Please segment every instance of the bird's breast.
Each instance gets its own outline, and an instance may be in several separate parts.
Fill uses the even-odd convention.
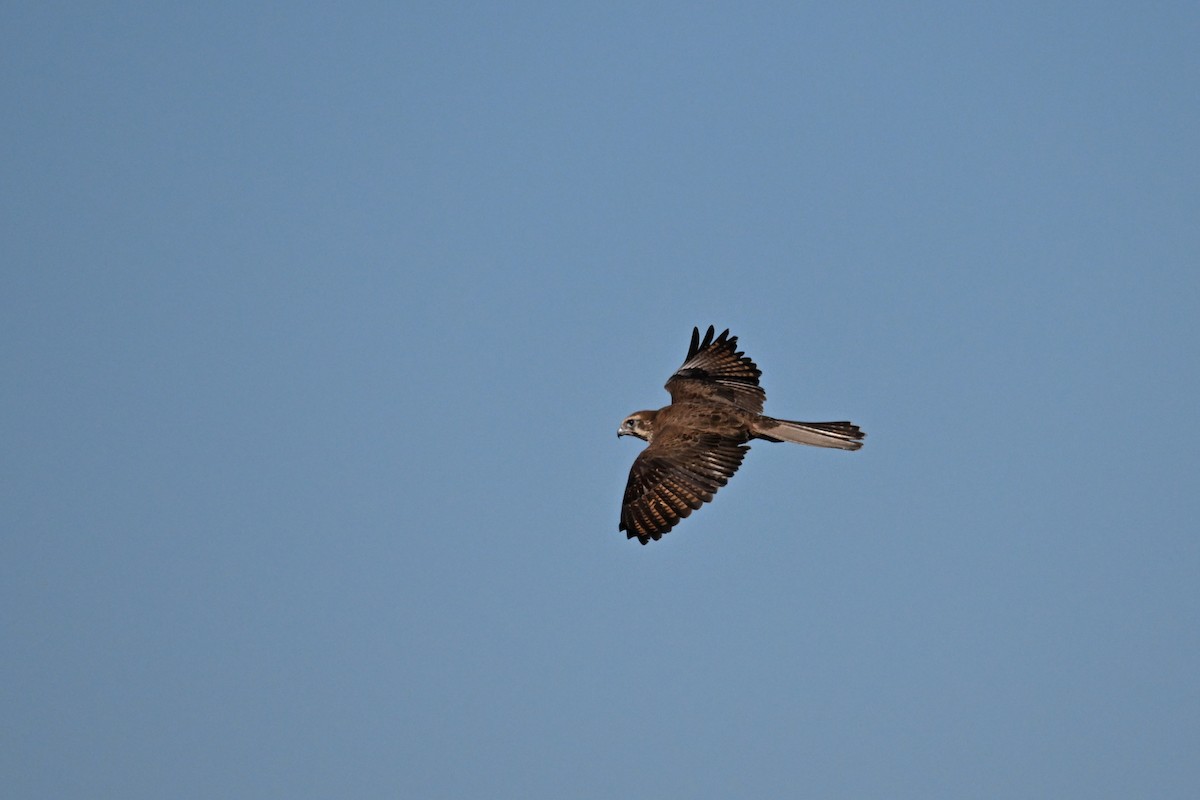
[[[659,426],[670,425],[698,432],[713,433],[735,437],[740,434],[748,434],[751,417],[749,413],[735,407],[718,404],[689,403],[669,405],[659,411],[658,422]]]

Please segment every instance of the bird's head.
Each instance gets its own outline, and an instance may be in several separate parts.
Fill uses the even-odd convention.
[[[624,419],[617,433],[618,437],[626,435],[631,435],[649,442],[653,433],[654,420],[657,412],[651,410],[637,411]]]

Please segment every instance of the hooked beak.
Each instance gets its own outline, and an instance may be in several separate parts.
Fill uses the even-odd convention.
[[[626,435],[626,432],[621,429],[618,429],[617,433],[617,437],[619,438],[624,435]]]

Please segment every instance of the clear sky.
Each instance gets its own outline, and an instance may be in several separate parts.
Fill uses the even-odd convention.
[[[1193,3],[65,4],[6,2],[0,9],[0,368],[0,787],[6,797],[821,798],[1200,797],[1200,433],[1200,7]],[[620,497],[639,442],[614,436],[625,414],[668,401],[661,385],[684,357],[692,325],[729,327],[764,371],[768,413],[795,419],[853,419],[870,434],[856,454],[760,442],[716,501],[646,548],[617,532]]]

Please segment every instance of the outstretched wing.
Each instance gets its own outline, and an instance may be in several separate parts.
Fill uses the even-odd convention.
[[[628,538],[637,538],[644,545],[652,539],[658,540],[680,520],[712,499],[714,494],[736,471],[750,447],[718,434],[669,429],[657,432],[651,444],[641,452],[632,465],[623,501],[619,530],[626,531]]]
[[[702,341],[698,329],[694,328],[688,354],[683,364],[667,382],[665,388],[670,392],[673,403],[688,402],[727,403],[757,414],[762,412],[766,394],[759,384],[761,372],[752,360],[737,350],[737,336],[729,336],[728,328],[714,339],[715,329],[710,325]]]

